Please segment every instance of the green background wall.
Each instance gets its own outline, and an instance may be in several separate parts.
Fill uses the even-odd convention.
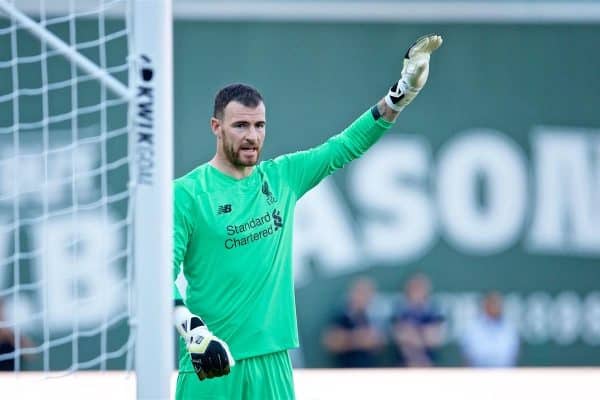
[[[268,125],[265,158],[313,146],[340,130],[356,116],[380,98],[399,74],[405,49],[416,37],[429,32],[440,32],[446,41],[433,58],[428,87],[401,116],[391,134],[413,134],[429,143],[432,167],[442,147],[462,132],[475,128],[495,129],[512,139],[530,160],[532,130],[539,126],[564,126],[597,129],[600,125],[598,102],[600,98],[600,57],[595,49],[600,27],[591,25],[483,25],[256,23],[223,24],[191,22],[178,22],[175,31],[176,121],[175,164],[178,175],[209,159],[215,150],[208,124],[214,93],[225,84],[237,81],[252,83],[262,91],[266,100]],[[321,328],[332,310],[340,304],[346,285],[356,275],[366,273],[376,279],[382,291],[393,294],[412,271],[419,270],[430,274],[436,291],[453,294],[472,293],[496,288],[524,299],[532,293],[541,291],[553,297],[565,290],[584,296],[597,289],[600,282],[598,249],[590,255],[549,252],[532,253],[525,249],[527,222],[519,239],[506,249],[491,255],[472,255],[458,249],[441,232],[428,253],[409,262],[373,263],[365,259],[366,268],[332,276],[319,272],[318,260],[312,263],[313,278],[296,291],[304,360],[307,366],[330,365],[319,346]],[[525,342],[520,363],[524,365],[583,364],[600,365],[600,347],[583,344],[580,340],[562,346],[550,340],[532,343]],[[354,228],[360,230],[360,211],[349,192],[349,172],[343,171],[334,177],[344,203],[354,214]],[[448,344],[442,354],[442,364],[457,365],[460,361],[455,345]],[[435,183],[430,175],[425,184],[427,194],[435,194]],[[528,221],[535,201],[532,194],[528,199]],[[531,180],[526,190],[531,194],[534,190]],[[550,321],[561,316],[548,315]],[[596,161],[594,173],[600,172]],[[592,142],[598,141],[597,130]]]

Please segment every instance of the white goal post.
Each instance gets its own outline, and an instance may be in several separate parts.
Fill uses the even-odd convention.
[[[133,117],[136,173],[134,178],[137,183],[135,211],[135,259],[137,303],[136,317],[138,322],[136,342],[137,399],[170,399],[170,379],[173,369],[173,338],[172,311],[173,307],[172,248],[172,221],[173,135],[172,6],[170,0],[134,0],[134,22],[135,54],[139,64],[137,69],[138,79],[134,87]]]
[[[0,186],[0,328],[14,333],[14,370],[21,370],[21,356],[30,355],[42,358],[38,368],[48,372],[56,370],[107,369],[109,360],[127,355],[129,360],[134,347],[138,399],[170,399],[170,383],[173,370],[172,267],[173,87],[172,0],[65,0],[16,1],[0,0],[0,41],[9,45],[9,58],[0,60],[0,79],[11,77],[8,85],[0,85],[0,110],[7,118],[0,116],[0,168],[5,178],[11,173],[10,180]],[[110,266],[127,264],[123,285],[129,299],[126,315],[130,329],[129,337],[122,346],[111,353],[107,331],[118,318],[103,309],[103,325],[86,330],[87,318],[75,314],[86,305],[110,301],[110,295],[119,289],[99,285],[87,299],[83,272],[73,272],[72,282],[55,284],[62,271],[51,271],[52,259],[57,257],[52,240],[58,236],[52,229],[55,217],[66,217],[71,226],[64,232],[68,242],[59,251],[73,258],[71,267],[85,269],[82,246],[87,244],[72,226],[110,226],[101,233],[115,232],[100,240],[115,243],[114,255],[103,246],[91,255]],[[72,331],[57,338],[53,332],[57,320],[65,324],[64,313],[49,323],[56,294],[68,300],[74,299]],[[113,39],[122,37],[127,49],[121,65],[109,65],[110,44]],[[96,37],[80,41],[77,21],[98,18]],[[69,349],[73,361],[65,367],[54,367],[49,355],[62,345]],[[84,360],[85,349],[79,338],[100,336],[100,355]],[[68,78],[55,79],[49,66],[57,55],[66,59]],[[39,326],[41,343],[28,347],[22,338],[29,325]],[[32,169],[31,159],[39,166],[39,182],[23,184],[18,173]],[[101,185],[97,201],[92,194],[88,202],[81,194],[81,181]],[[112,109],[121,105],[128,110],[121,126],[113,128]],[[40,43],[38,53],[32,55],[21,39],[24,31]],[[28,321],[21,311],[29,310],[21,300],[33,298],[25,304],[37,303],[40,309]],[[71,143],[52,144],[54,131],[59,131],[72,138]],[[118,19],[123,28],[105,33],[106,18]],[[65,192],[66,206],[55,210],[53,200],[61,190]],[[64,176],[54,176],[59,156],[68,164]],[[87,212],[97,210],[101,218],[86,225],[84,219]],[[112,208],[126,209],[120,220],[111,222]],[[118,143],[125,156],[111,156],[112,140]],[[35,135],[42,144],[26,147],[24,139]],[[127,175],[126,184],[116,183],[111,187],[113,175]],[[5,299],[13,301],[6,311],[12,318],[4,318],[1,308]],[[38,68],[40,75],[31,86],[27,81],[33,74],[31,66]],[[67,295],[47,287],[53,284],[76,293]],[[86,130],[82,120],[98,119],[93,128]],[[71,103],[72,109],[56,111],[56,104]],[[34,114],[39,107],[40,117],[22,116],[19,111]],[[98,168],[89,160],[97,150]],[[88,94],[85,89],[91,80],[97,82]],[[90,49],[98,56],[96,61],[85,54]],[[29,271],[26,280],[21,276],[25,266]],[[105,274],[96,268],[85,273]],[[90,96],[96,99],[92,104],[84,104]],[[12,357],[0,354],[0,362]],[[117,243],[126,236],[125,244]]]

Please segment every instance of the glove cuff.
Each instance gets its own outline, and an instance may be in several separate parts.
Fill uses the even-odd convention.
[[[393,110],[399,113],[400,112],[405,108],[405,105],[400,106],[396,104],[394,104],[390,94],[389,94],[385,96],[384,100],[388,106],[389,107]]]
[[[202,326],[206,326],[202,319],[198,316],[193,314],[184,306],[175,306],[173,313],[173,318],[175,326],[177,330],[182,337],[185,337],[189,331],[193,329]]]
[[[387,105],[393,110],[397,112],[401,112],[408,103],[406,97],[409,92],[409,87],[407,83],[402,79],[401,79],[392,86],[387,94],[384,99]]]

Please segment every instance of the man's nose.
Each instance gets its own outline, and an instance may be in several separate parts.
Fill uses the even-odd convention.
[[[246,135],[245,139],[249,141],[256,142],[258,139],[258,131],[256,127],[251,126],[248,130]]]

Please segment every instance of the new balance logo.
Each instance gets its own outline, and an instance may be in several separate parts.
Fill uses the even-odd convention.
[[[232,211],[232,207],[231,204],[226,204],[218,207],[217,215],[218,214],[230,213]]]

